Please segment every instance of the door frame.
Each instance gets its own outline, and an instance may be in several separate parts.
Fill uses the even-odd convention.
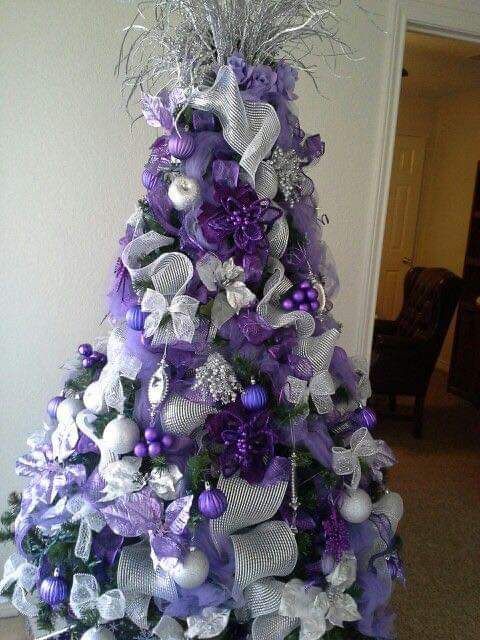
[[[384,115],[381,124],[381,142],[378,154],[373,222],[371,232],[372,242],[368,248],[367,267],[364,279],[363,296],[365,303],[365,312],[363,320],[358,329],[358,351],[369,359],[371,353],[382,251],[397,123],[406,31],[415,31],[439,36],[472,41],[480,43],[480,13],[466,11],[435,3],[431,0],[391,0],[391,5],[389,48],[387,52],[387,69],[382,110]]]

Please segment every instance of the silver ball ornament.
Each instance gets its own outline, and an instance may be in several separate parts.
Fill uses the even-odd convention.
[[[132,420],[122,415],[119,415],[108,423],[105,428],[103,434],[103,442],[108,449],[117,454],[125,454],[131,452],[140,439],[140,433],[138,425]]]
[[[112,631],[105,627],[92,627],[85,632],[81,637],[81,640],[115,640],[115,636]]]
[[[207,557],[200,549],[192,548],[187,554],[182,563],[178,562],[176,566],[171,570],[170,574],[176,584],[185,589],[193,589],[202,585],[205,581],[209,572],[209,562]]]
[[[361,523],[368,519],[372,511],[372,502],[368,493],[361,489],[351,490],[351,489],[342,495],[339,509],[340,513],[345,520],[350,523],[357,524]]]
[[[168,195],[175,208],[179,211],[183,211],[192,208],[201,201],[201,189],[199,183],[194,179],[182,175],[175,178],[168,189]]]
[[[83,402],[86,409],[97,415],[104,415],[109,411],[105,401],[102,384],[98,381],[94,381],[85,389],[83,397]]]
[[[82,401],[78,398],[72,397],[68,397],[59,404],[57,409],[56,416],[58,423],[68,423],[75,419],[78,413],[82,410],[84,406]]]

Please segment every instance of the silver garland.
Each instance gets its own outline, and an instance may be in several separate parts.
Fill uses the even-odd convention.
[[[197,368],[195,373],[196,379],[193,388],[201,390],[212,398],[216,402],[226,405],[236,400],[238,392],[243,389],[236,377],[232,367],[220,353],[213,353],[209,355],[205,364]]]

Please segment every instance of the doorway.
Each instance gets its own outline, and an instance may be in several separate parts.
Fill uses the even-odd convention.
[[[415,32],[406,32],[402,78],[392,170],[383,244],[376,308],[376,317],[392,321],[398,316],[403,302],[405,277],[412,266],[431,267],[442,267],[462,277],[469,238],[470,223],[478,162],[480,158],[480,49],[480,43]],[[452,352],[455,322],[452,322],[436,365],[448,372]]]

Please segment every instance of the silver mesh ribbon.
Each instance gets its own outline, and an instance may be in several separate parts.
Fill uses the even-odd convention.
[[[292,631],[298,627],[300,623],[299,619],[281,616],[276,613],[261,616],[255,619],[252,624],[252,640],[284,640]]]
[[[404,506],[402,497],[397,492],[388,492],[373,504],[372,514],[388,519],[388,523],[391,537],[395,535],[404,511]],[[364,570],[372,564],[378,574],[390,579],[392,578],[386,560],[386,553],[388,556],[388,542],[384,535],[380,536],[380,530],[376,527],[376,534],[368,556],[362,559],[362,566]],[[370,526],[374,527],[373,522]]]
[[[142,261],[151,253],[159,249],[170,245],[174,242],[172,238],[160,234],[154,231],[150,231],[129,242],[124,249],[121,258],[123,263],[130,275],[134,289],[136,290],[142,285],[151,280],[152,275],[156,272],[161,256],[157,258],[145,266],[142,266]]]
[[[76,544],[74,550],[75,556],[87,562],[90,556],[92,541],[92,532],[99,533],[105,526],[106,522],[102,513],[93,507],[91,503],[80,494],[75,494],[67,503],[67,509],[72,515],[71,522],[80,522]]]
[[[279,608],[285,584],[272,578],[265,578],[246,587],[244,591],[245,604],[249,612],[251,617],[255,618],[272,613],[277,612]]]
[[[280,133],[280,123],[274,108],[268,103],[243,101],[241,96],[236,77],[231,67],[227,65],[219,69],[214,85],[210,88],[193,94],[189,101],[191,105],[197,109],[211,112],[217,116],[222,126],[224,138],[233,149],[241,155],[240,165],[246,173],[250,182],[255,188],[260,197],[267,197],[271,199],[276,195],[278,187],[278,179],[275,171],[270,165],[263,161],[270,153]]]
[[[352,367],[360,376],[357,384],[356,395],[356,400],[365,405],[366,405],[368,399],[372,394],[371,386],[368,374],[369,368],[366,359],[361,357],[355,357],[350,359]]]
[[[279,328],[291,325],[295,325],[298,335],[302,337],[307,337],[313,334],[315,327],[315,322],[313,316],[309,313],[302,311],[296,311],[286,312],[281,309],[280,304],[281,297],[292,287],[292,283],[285,276],[285,269],[281,262],[275,257],[270,257],[268,266],[272,274],[265,284],[264,291],[264,296],[257,306],[257,313],[266,321],[268,325],[274,328]]]
[[[155,570],[150,554],[150,546],[143,542],[123,548],[121,553],[117,573],[117,584],[126,596],[126,615],[141,628],[148,628],[147,614],[150,601],[152,597],[158,598],[172,602],[178,598],[177,588],[173,580],[158,566]]]
[[[126,328],[125,324],[120,324],[113,329],[108,339],[107,348],[107,363],[101,371],[99,379],[104,395],[106,404],[110,407],[116,409],[119,413],[123,413],[124,401],[123,387],[121,377],[125,377],[131,380],[135,379],[142,366],[141,360],[132,354],[125,348],[126,336]]]
[[[269,248],[269,255],[279,259],[283,256],[287,248],[289,237],[289,229],[287,220],[285,215],[281,215],[274,223],[268,234]]]
[[[97,611],[100,617],[100,622],[107,622],[123,618],[125,614],[125,610],[126,602],[125,597],[121,589],[112,589],[100,595],[100,588],[95,576],[88,574],[76,573],[73,577],[69,603],[74,615],[79,619],[84,617],[88,612]]]
[[[217,411],[213,406],[207,404],[195,402],[183,397],[177,395],[173,395],[166,400],[161,409],[162,425],[165,431],[181,436],[188,436],[196,429],[204,424],[207,417]]]
[[[314,375],[308,382],[293,376],[288,376],[284,389],[284,396],[290,402],[295,404],[306,403],[310,396],[318,413],[323,414],[328,413],[333,407],[332,396],[336,391],[335,383],[329,371],[330,364],[335,346],[339,333],[336,329],[331,329],[319,336],[299,340],[296,353],[307,359],[312,363]]]
[[[257,526],[246,533],[231,536],[235,557],[235,573],[234,594],[242,591],[249,585],[264,578],[274,576],[288,576],[294,570],[298,557],[298,551],[295,536],[288,524],[282,521],[268,521]]]
[[[152,337],[152,345],[167,344],[175,340],[192,342],[197,324],[195,316],[199,305],[198,299],[183,294],[194,273],[193,264],[186,255],[176,252],[170,252],[162,255],[157,259],[155,270],[151,277],[155,289],[148,288],[145,292],[141,304],[142,311],[149,313],[145,321],[144,333],[146,337]]]
[[[229,534],[244,528],[252,526],[271,519],[279,509],[286,491],[289,482],[280,482],[274,485],[266,487],[250,484],[238,476],[227,478],[220,476],[217,486],[227,496],[228,507],[224,514],[218,518],[211,520],[210,525],[212,534]]]
[[[0,592],[10,587],[15,584],[11,600],[13,606],[22,614],[28,617],[33,617],[37,615],[38,611],[38,599],[35,595],[30,593],[34,588],[38,579],[39,573],[39,569],[25,560],[23,556],[16,552],[14,552],[5,563],[3,571],[3,577],[0,583]]]

